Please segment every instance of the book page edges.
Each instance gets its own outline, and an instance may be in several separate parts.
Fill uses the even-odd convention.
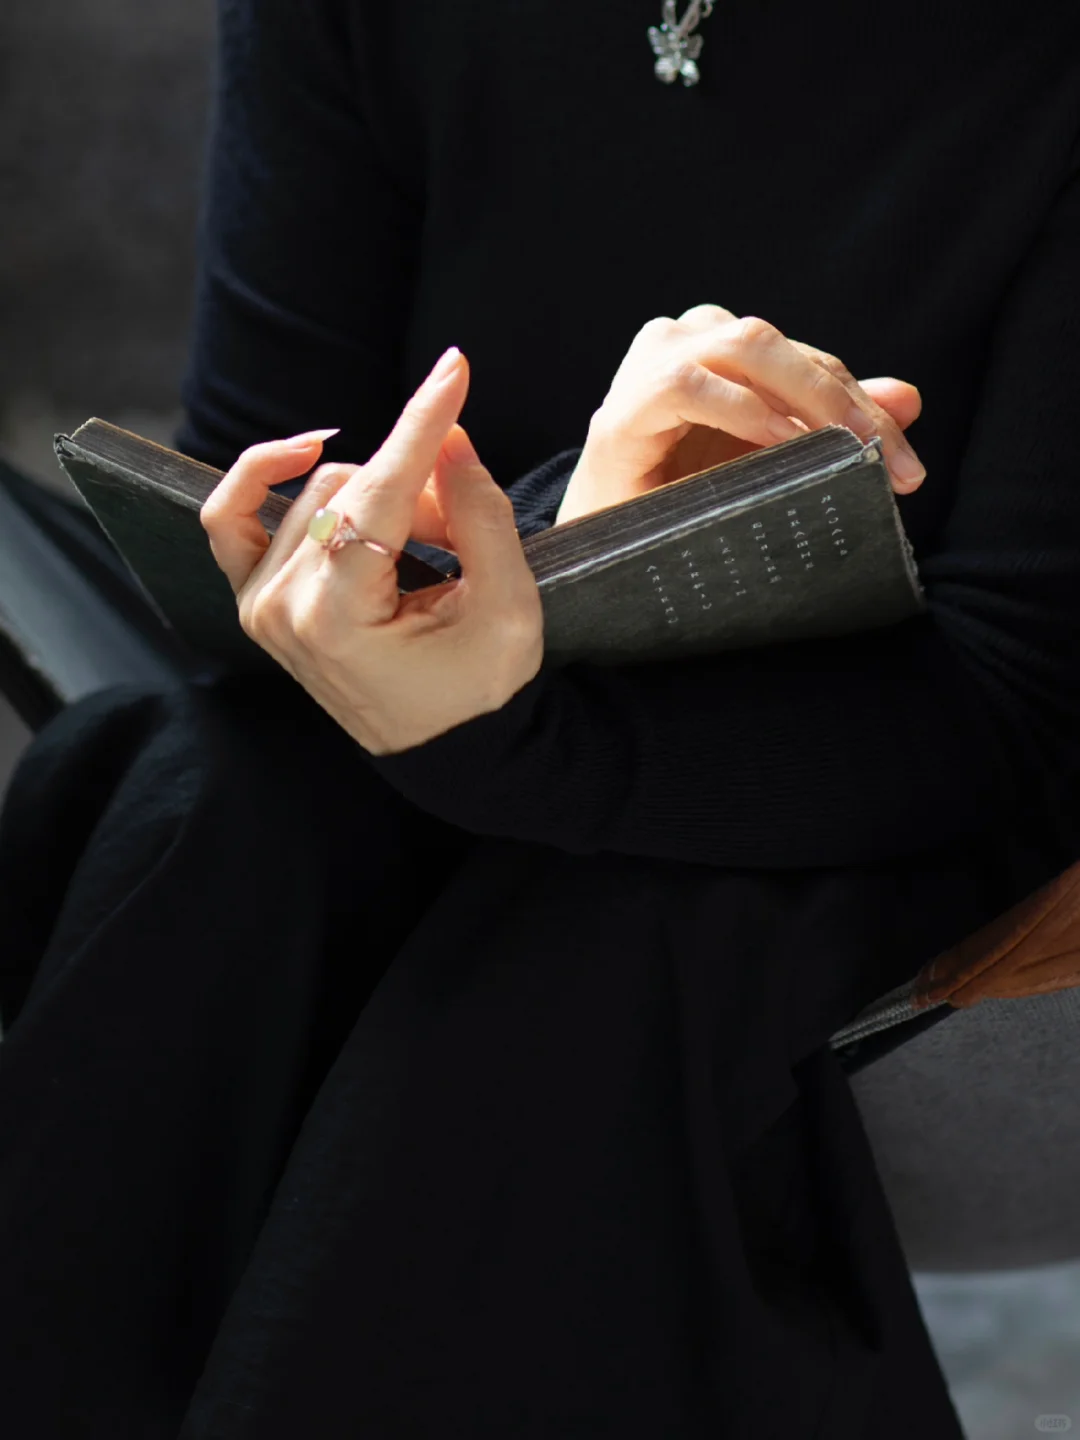
[[[92,464],[101,475],[110,474],[125,485],[155,490],[182,508],[197,512],[225,473],[200,461],[93,416],[71,434],[57,433],[54,437],[54,450],[62,467],[66,457]],[[178,463],[192,472],[199,472],[199,482],[205,482],[205,491],[200,497],[136,466],[135,460],[125,461],[110,449],[104,450],[90,442],[103,432],[105,438],[140,451],[157,451],[164,465],[175,467]],[[292,502],[289,497],[272,492],[259,510],[259,516],[269,534],[275,533]]]

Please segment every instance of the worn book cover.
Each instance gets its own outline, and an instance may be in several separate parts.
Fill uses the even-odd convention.
[[[844,427],[829,425],[532,536],[522,544],[544,603],[545,655],[556,666],[583,658],[598,663],[632,663],[889,625],[918,612],[925,603],[877,437],[865,443]],[[214,561],[197,513],[222,472],[95,418],[70,435],[56,436],[56,453],[65,470],[168,624],[195,650],[246,667],[272,663],[241,631],[230,587]],[[401,592],[452,579],[456,564],[440,570],[407,551],[397,564]],[[275,492],[259,513],[271,534],[292,502]]]

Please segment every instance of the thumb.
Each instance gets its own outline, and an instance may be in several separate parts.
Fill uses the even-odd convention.
[[[458,558],[467,593],[483,607],[511,608],[536,586],[518,537],[512,503],[482,464],[464,428],[455,423],[444,441],[435,468],[435,480],[439,504],[445,517],[451,548]]]
[[[445,518],[439,507],[435,486],[434,470],[417,500],[410,532],[410,538],[425,544],[444,549],[449,549],[449,540]]]

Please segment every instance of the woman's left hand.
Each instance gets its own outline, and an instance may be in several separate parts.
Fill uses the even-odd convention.
[[[371,754],[384,755],[411,748],[473,717],[500,708],[537,673],[543,659],[543,612],[537,585],[523,552],[510,499],[494,482],[457,421],[468,390],[468,365],[457,351],[448,352],[411,399],[384,445],[364,466],[325,464],[314,471],[271,542],[256,514],[273,485],[306,472],[319,452],[319,436],[257,444],[243,453],[204,504],[201,515],[215,558],[233,586],[243,629],[299,682],[332,717]],[[307,535],[308,522],[320,507],[348,516],[359,533],[398,551],[411,536],[421,496],[438,507],[461,577],[400,596],[395,560],[357,542],[330,553]]]
[[[830,423],[847,426],[864,440],[878,433],[895,491],[906,495],[921,483],[926,471],[901,433],[921,412],[921,399],[916,387],[894,377],[879,377],[860,383],[837,356],[790,338],[759,316],[738,316],[723,307],[705,303],[685,311],[676,319],[659,316],[643,326],[628,350],[599,409],[593,415],[582,454],[565,490],[556,518],[557,525],[612,506],[671,482]]]

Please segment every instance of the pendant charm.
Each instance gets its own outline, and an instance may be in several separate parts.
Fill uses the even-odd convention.
[[[711,14],[715,0],[689,0],[687,11],[680,22],[677,13],[677,0],[663,0],[663,21],[659,27],[651,26],[648,33],[653,52],[657,56],[654,71],[658,79],[667,84],[672,84],[680,75],[686,87],[699,83],[700,75],[697,60],[703,46],[703,36],[694,33],[701,20]]]

